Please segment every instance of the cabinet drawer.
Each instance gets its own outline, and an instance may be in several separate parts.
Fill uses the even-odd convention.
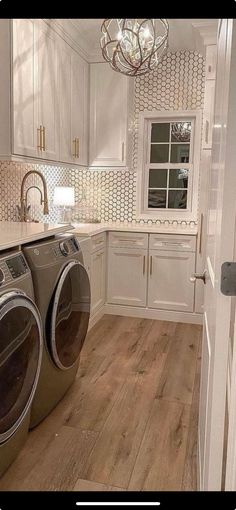
[[[139,233],[127,232],[113,232],[109,233],[109,246],[117,247],[140,248],[147,248],[148,246],[148,234]]]
[[[106,241],[106,233],[102,233],[100,234],[94,235],[92,238],[92,252],[93,252],[104,247],[105,247]]]
[[[150,249],[156,249],[163,250],[184,251],[195,252],[196,246],[196,236],[180,235],[175,235],[169,234],[165,235],[159,234],[150,234],[150,240],[149,245]]]

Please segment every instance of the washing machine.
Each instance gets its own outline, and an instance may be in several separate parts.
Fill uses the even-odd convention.
[[[90,314],[90,286],[88,274],[83,264],[82,252],[76,239],[72,234],[56,235],[54,238],[29,245],[24,248],[24,254],[30,267],[32,274],[36,302],[43,322],[44,344],[41,369],[36,392],[32,405],[30,427],[31,429],[46,417],[62,398],[75,379],[79,363],[80,353],[87,333]]]
[[[18,454],[26,439],[29,427],[31,402],[34,396],[39,376],[42,356],[43,344],[42,324],[38,310],[35,305],[32,279],[30,270],[23,253],[18,250],[0,254],[0,477]]]

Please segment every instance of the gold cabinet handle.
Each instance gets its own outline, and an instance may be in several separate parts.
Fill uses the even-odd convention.
[[[124,160],[124,142],[122,142],[122,163]]]
[[[72,142],[72,156],[76,158],[76,138],[74,138]]]
[[[79,158],[80,152],[79,138],[76,138],[76,157]]]
[[[37,148],[40,150],[43,150],[42,139],[42,133],[43,127],[41,124],[39,128],[37,128],[38,140]]]
[[[72,154],[74,158],[79,158],[79,138],[74,138],[72,142]]]
[[[45,138],[46,140],[45,127],[46,126],[42,126],[42,150],[45,151],[46,149]]]
[[[203,253],[202,252],[202,240],[203,224],[203,214],[201,214],[200,219],[201,217],[200,222],[200,226],[199,241],[199,254]]]
[[[146,256],[144,254],[143,259],[143,276],[145,273],[146,260]]]
[[[209,122],[210,121],[206,120],[205,127],[205,141],[208,145],[209,139]]]
[[[152,256],[150,256],[150,277],[152,274],[152,268],[153,270],[152,261]]]

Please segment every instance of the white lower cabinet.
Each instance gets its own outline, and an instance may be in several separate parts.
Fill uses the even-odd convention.
[[[108,236],[108,251],[106,247],[106,233],[96,234],[90,239],[82,240],[81,245],[85,266],[90,276],[91,290],[91,318],[106,304],[139,308],[152,310],[164,310],[172,312],[194,312],[194,297],[195,287],[190,281],[190,277],[195,271],[195,264],[196,236],[184,235],[169,235],[126,232],[110,232]],[[77,236],[79,243],[81,237]]]
[[[106,248],[104,247],[95,252],[91,254],[90,282],[91,286],[91,316],[95,314],[99,309],[99,308],[103,306],[105,302],[105,282],[106,272],[105,274],[106,266]]]
[[[116,248],[110,247],[108,255],[108,292],[107,299],[108,303],[112,304],[129,305],[142,307],[146,306],[147,276],[147,249],[127,248]]]
[[[194,312],[194,286],[190,281],[190,277],[195,271],[195,250],[196,238],[192,236],[178,236],[155,234],[144,234],[142,241],[144,247],[140,248],[140,239],[133,233],[120,234],[109,233],[108,268],[107,300],[109,304],[140,307],[147,307],[151,309],[155,309],[184,312]],[[152,246],[158,246],[158,249],[151,249]],[[121,244],[125,242],[125,247]]]
[[[147,306],[151,308],[189,312],[193,312],[194,302],[194,287],[189,278],[195,269],[195,253],[190,252],[155,250],[149,250],[149,270],[148,293],[148,301]]]

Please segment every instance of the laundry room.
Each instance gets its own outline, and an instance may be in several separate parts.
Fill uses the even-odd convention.
[[[236,19],[204,19],[0,18],[0,271],[0,491],[71,491],[75,492],[122,491],[234,491],[236,476],[234,457],[236,453],[235,418],[236,379],[235,320],[235,211],[236,107],[233,91],[236,87]]]

